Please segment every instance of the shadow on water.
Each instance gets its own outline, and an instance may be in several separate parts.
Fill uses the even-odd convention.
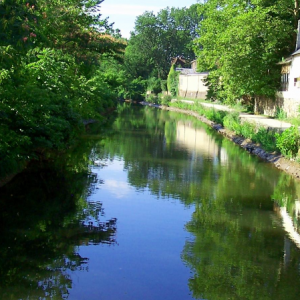
[[[11,182],[0,189],[0,234],[1,238],[0,249],[0,299],[67,299],[69,290],[72,286],[70,271],[88,269],[88,259],[79,255],[78,247],[82,245],[115,244],[116,223],[116,219],[105,220],[104,208],[101,203],[87,203],[86,196],[92,194],[98,182],[97,176],[89,171],[89,155],[95,144],[94,140],[84,137],[73,151],[65,154],[61,157],[51,157],[48,162],[38,163],[33,163],[22,173],[16,176]]]

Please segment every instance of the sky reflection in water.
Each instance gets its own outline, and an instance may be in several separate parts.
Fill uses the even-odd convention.
[[[299,203],[294,199],[300,199],[300,185],[289,176],[243,151],[193,118],[155,109],[123,106],[119,108],[119,115],[114,122],[112,132],[104,138],[87,140],[79,146],[84,148],[75,155],[68,155],[66,161],[71,168],[58,168],[41,170],[16,180],[0,192],[0,200],[3,227],[1,233],[3,242],[0,246],[1,274],[0,295],[4,299],[102,299],[106,300],[121,299],[181,300],[196,299],[219,300],[261,299],[266,300],[298,300],[300,293],[300,251],[293,241],[293,236],[299,237]],[[89,155],[93,163],[89,172],[87,163]]]

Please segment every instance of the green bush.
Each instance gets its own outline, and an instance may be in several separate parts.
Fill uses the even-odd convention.
[[[165,105],[169,105],[172,99],[172,96],[165,94],[160,93],[159,95],[158,93],[158,100],[160,104]]]
[[[164,92],[168,91],[167,90],[167,80],[161,80],[161,90]]]
[[[256,125],[252,123],[248,122],[243,122],[240,127],[241,135],[249,139],[253,139],[256,133]]]
[[[284,132],[275,134],[276,140],[276,145],[280,151],[284,156],[291,157],[295,157],[298,152],[300,140],[300,136],[298,127],[294,126],[291,126],[291,127],[285,130]]]
[[[147,82],[147,90],[153,92],[155,94],[159,94],[162,90],[162,88],[161,79],[154,77],[150,77]]]
[[[144,99],[146,90],[146,86],[147,82],[140,77],[138,77],[129,82],[128,86],[127,87],[127,92],[125,95],[126,98],[129,99],[138,101],[142,101]]]
[[[228,114],[224,117],[224,121],[223,123],[226,128],[237,133],[237,134],[241,134],[241,125],[239,115],[239,113],[235,112],[234,113],[230,113]]]
[[[158,98],[157,95],[153,94],[151,94],[147,96],[146,101],[150,103],[154,103],[153,104],[158,102]]]
[[[276,111],[275,116],[276,119],[283,120],[287,118],[287,115],[282,108],[276,107]]]
[[[179,71],[178,73],[175,69],[175,65],[172,65],[170,71],[168,75],[167,81],[167,85],[169,93],[173,96],[177,96],[178,92],[179,76]]]
[[[273,151],[277,150],[276,141],[274,133],[261,126],[253,137],[252,140],[259,143],[263,146],[265,150],[269,151]]]

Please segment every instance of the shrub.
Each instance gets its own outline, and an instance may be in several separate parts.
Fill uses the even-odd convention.
[[[224,121],[224,119],[227,114],[226,112],[213,109],[203,109],[203,113],[202,114],[208,119],[216,123],[223,125]]]
[[[162,87],[160,86],[162,86],[161,81],[159,78],[154,77],[150,77],[147,82],[147,90],[153,92],[155,94],[157,94],[161,92],[162,91]]]
[[[296,156],[297,153],[299,148],[300,136],[298,127],[294,126],[291,126],[291,127],[287,129],[280,134],[281,133],[277,133],[275,134],[276,140],[276,145],[280,151],[284,156],[291,157]]]
[[[240,127],[241,135],[249,139],[253,139],[256,133],[256,125],[252,123],[248,122],[243,122]]]
[[[160,104],[164,105],[168,105],[171,101],[172,100],[172,96],[171,95],[163,94],[158,94],[158,99]]]
[[[274,133],[261,126],[253,137],[253,141],[256,142],[260,143],[264,148],[264,149],[268,151],[272,151],[277,150],[276,141]]]
[[[287,114],[286,113],[282,108],[276,107],[276,111],[275,116],[276,119],[283,120],[287,118]]]
[[[236,132],[237,134],[241,134],[241,125],[239,115],[239,113],[235,112],[234,113],[230,113],[225,116],[224,119],[223,123],[225,127],[232,131]]]
[[[150,103],[157,103],[158,102],[158,98],[157,95],[151,94],[147,96],[146,101]]]
[[[161,90],[164,92],[168,91],[167,90],[167,80],[161,80]]]
[[[170,71],[168,75],[167,81],[167,85],[169,93],[173,96],[177,96],[178,92],[179,74],[180,73],[175,70],[175,66],[173,65],[172,64]]]

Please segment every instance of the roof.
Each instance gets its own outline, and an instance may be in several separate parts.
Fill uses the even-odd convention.
[[[299,55],[300,53],[300,49],[299,49],[293,53],[292,52],[292,56],[297,55]]]
[[[291,64],[292,60],[292,56],[291,56],[289,57],[288,57],[282,61],[278,63],[278,65],[282,65]]]
[[[208,72],[196,72],[194,69],[190,68],[176,68],[176,71],[180,71],[180,74],[183,75],[207,75],[210,73]]]

